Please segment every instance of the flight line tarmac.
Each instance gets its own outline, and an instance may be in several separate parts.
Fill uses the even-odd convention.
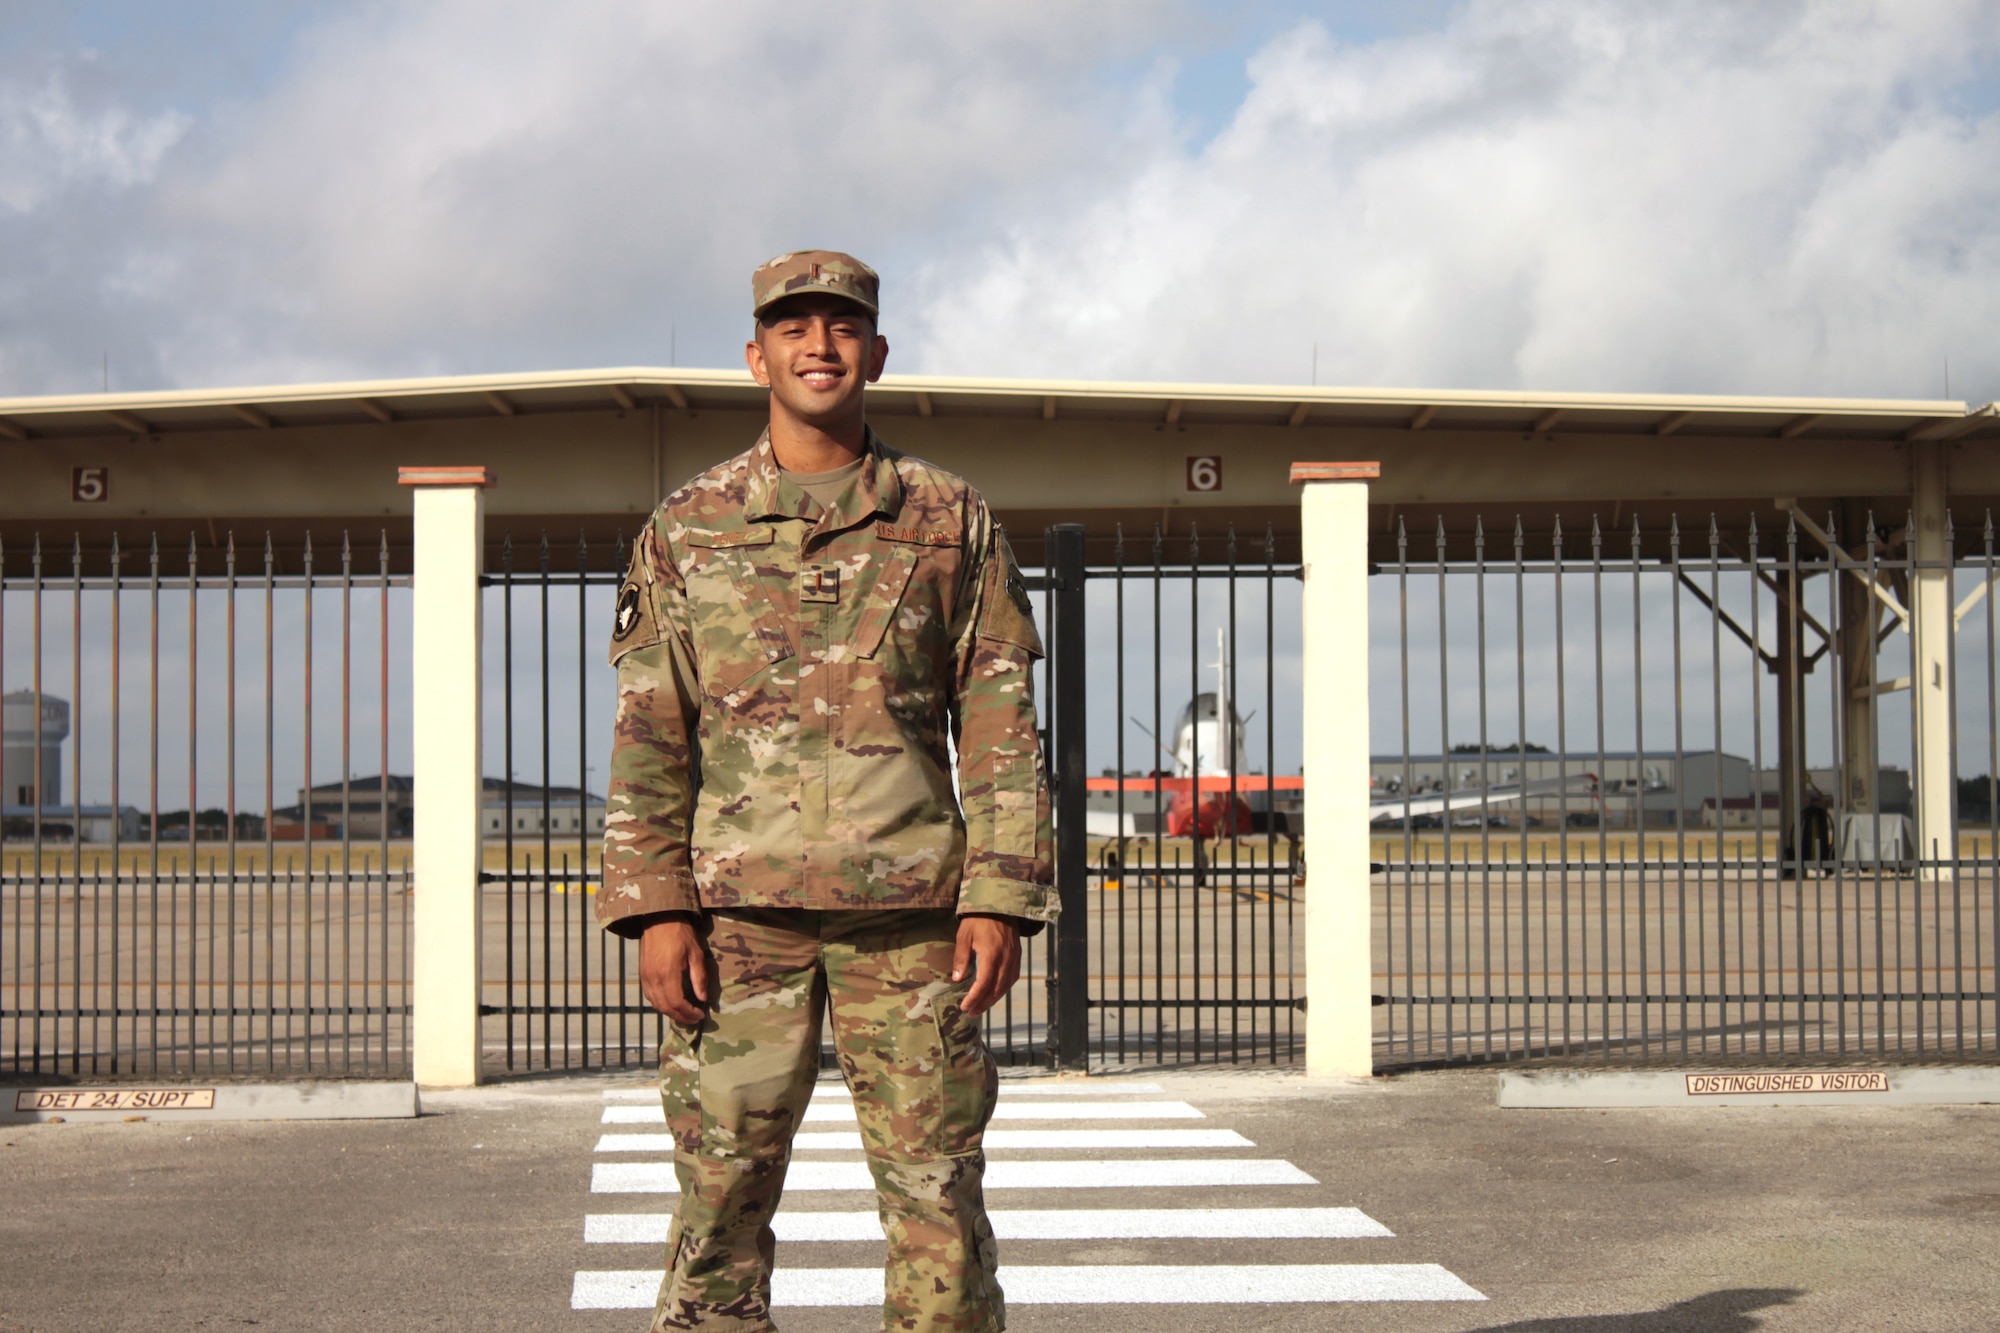
[[[2000,1294],[2000,1107],[1501,1111],[1491,1072],[1458,1072],[1319,1083],[1293,1073],[1137,1070],[1082,1079],[1008,1076],[992,1134],[990,1195],[1015,1330],[1287,1329],[1548,1330],[1552,1333],[1666,1333],[1670,1330],[1989,1329]],[[573,1329],[580,1333],[643,1327],[674,1194],[657,1106],[642,1080],[629,1074],[518,1081],[425,1097],[422,1118],[396,1121],[11,1125],[0,1132],[0,1332],[180,1327]],[[802,1130],[779,1232],[778,1322],[802,1333],[874,1329],[881,1247],[850,1106],[838,1084],[823,1084]]]

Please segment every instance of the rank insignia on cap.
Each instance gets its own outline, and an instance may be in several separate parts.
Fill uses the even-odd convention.
[[[769,307],[790,296],[815,293],[839,297],[857,305],[872,315],[879,315],[879,277],[873,269],[850,255],[822,249],[784,253],[766,262],[753,273],[753,315],[761,316]]]

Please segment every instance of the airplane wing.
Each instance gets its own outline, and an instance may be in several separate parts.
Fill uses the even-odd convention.
[[[1235,792],[1239,795],[1269,790],[1282,791],[1303,791],[1304,779],[1299,775],[1279,775],[1274,777],[1258,774],[1219,775],[1209,774],[1196,779],[1183,776],[1109,777],[1093,777],[1086,779],[1087,791],[1123,791],[1138,793],[1184,793],[1197,789],[1203,792]]]
[[[1370,824],[1391,823],[1408,817],[1519,801],[1530,795],[1572,791],[1594,798],[1598,795],[1597,775],[1585,773],[1506,786],[1466,790],[1407,798],[1395,797],[1377,798],[1371,801]]]

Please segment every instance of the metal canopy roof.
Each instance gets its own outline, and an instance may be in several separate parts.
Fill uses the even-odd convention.
[[[871,411],[882,416],[1375,429],[1564,434],[1869,441],[2000,438],[2000,404],[1970,410],[1960,401],[1569,393],[1000,379],[891,375],[870,389]],[[291,427],[453,420],[623,410],[656,403],[675,411],[762,411],[765,394],[744,371],[625,367],[599,370],[0,399],[0,438],[14,440],[168,436],[179,432],[273,431]]]

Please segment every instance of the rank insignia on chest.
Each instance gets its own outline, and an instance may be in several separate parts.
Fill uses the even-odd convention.
[[[839,601],[839,566],[807,566],[801,570],[801,589],[800,598],[803,603],[816,603],[833,604]]]

